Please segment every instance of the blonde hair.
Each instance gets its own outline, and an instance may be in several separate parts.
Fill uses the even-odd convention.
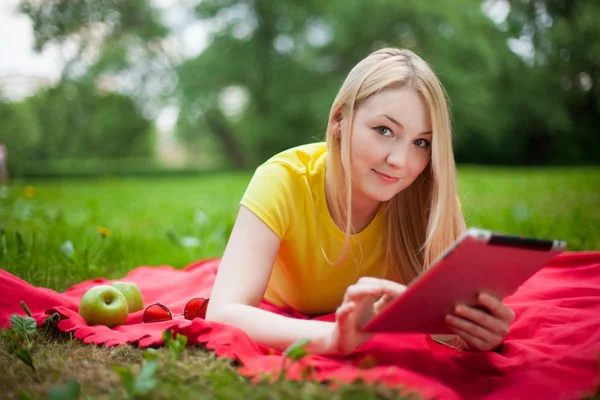
[[[410,186],[396,195],[386,204],[387,228],[385,235],[387,266],[392,269],[387,273],[395,280],[408,283],[429,265],[461,234],[462,216],[456,193],[456,170],[452,147],[450,114],[448,109],[445,92],[439,80],[427,63],[411,51],[393,48],[383,48],[372,53],[353,68],[342,85],[332,105],[326,135],[328,153],[327,168],[332,179],[325,188],[330,196],[333,220],[344,222],[345,239],[341,254],[335,264],[344,259],[348,251],[352,229],[351,213],[345,210],[352,210],[350,162],[352,126],[355,112],[365,100],[387,88],[409,87],[417,91],[423,98],[430,114],[432,128],[431,159],[426,168]],[[341,121],[339,128],[342,134],[337,137],[334,131],[334,120]],[[340,140],[345,142],[343,154]]]

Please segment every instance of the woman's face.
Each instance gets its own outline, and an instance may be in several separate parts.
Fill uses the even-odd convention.
[[[423,171],[430,161],[432,133],[430,116],[425,103],[419,94],[412,88],[389,88],[369,98],[356,110],[352,128],[351,147],[351,174],[353,186],[353,203],[365,207],[377,207],[379,203],[387,201],[410,185]]]

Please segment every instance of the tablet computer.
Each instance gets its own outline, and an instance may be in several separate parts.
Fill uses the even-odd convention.
[[[388,305],[382,312],[366,323],[364,330],[371,332],[392,332],[438,334],[452,333],[446,326],[444,316],[452,312],[456,304],[479,305],[476,299],[479,293],[484,292],[501,299],[514,293],[524,282],[556,256],[565,250],[566,242],[560,241],[505,235],[486,230],[471,228],[460,236],[431,266],[408,285],[406,291]]]

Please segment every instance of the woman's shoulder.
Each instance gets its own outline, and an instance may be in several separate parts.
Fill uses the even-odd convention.
[[[302,175],[314,175],[323,167],[327,152],[326,143],[322,142],[318,142],[297,146],[283,151],[275,155],[262,164],[259,168],[274,165],[279,165],[292,172]]]
[[[280,238],[284,238],[289,229],[294,226],[305,206],[314,198],[315,183],[324,163],[326,151],[325,143],[312,143],[289,149],[275,155],[257,168],[240,203],[262,219]]]

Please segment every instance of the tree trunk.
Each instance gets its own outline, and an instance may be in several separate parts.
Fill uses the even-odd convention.
[[[240,169],[246,167],[246,160],[244,156],[243,150],[228,126],[223,116],[219,111],[212,110],[205,113],[205,118],[208,126],[217,140],[221,145],[227,156],[227,157],[235,168]]]

